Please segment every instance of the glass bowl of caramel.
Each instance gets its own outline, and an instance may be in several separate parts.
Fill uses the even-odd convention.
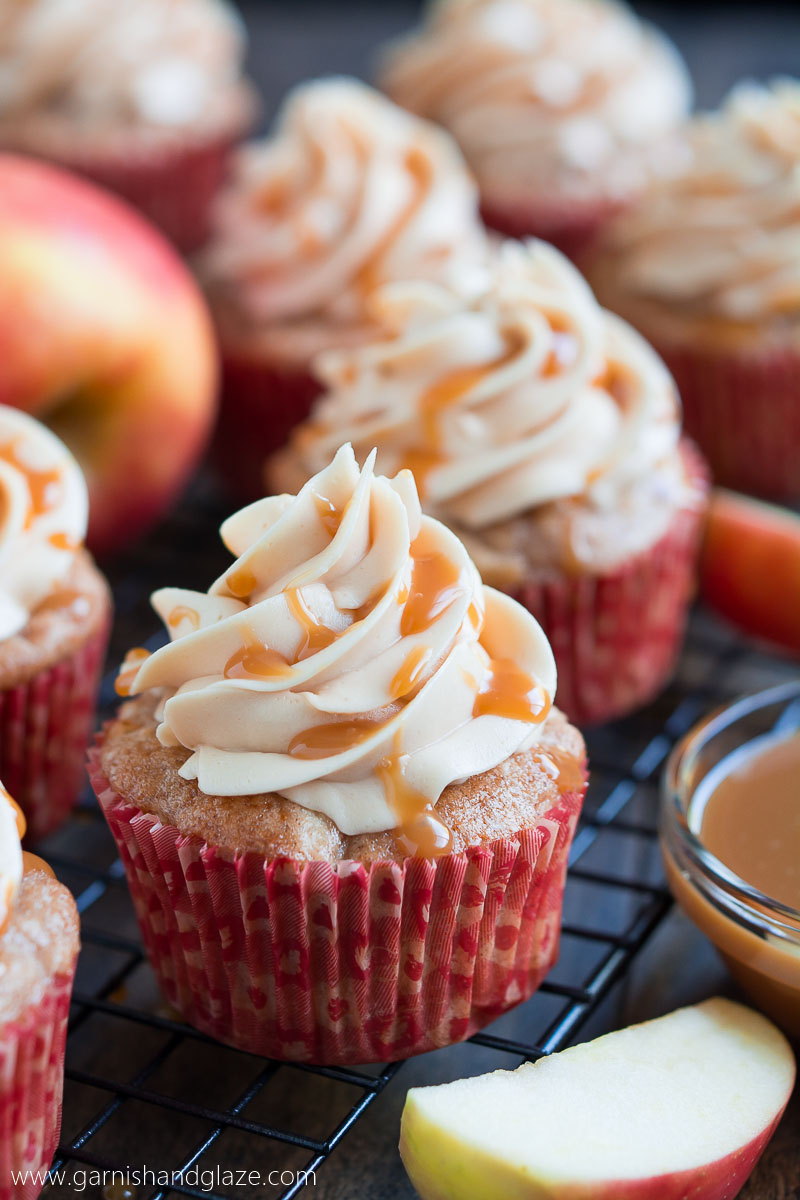
[[[675,746],[664,772],[661,814],[661,843],[668,883],[677,903],[716,946],[734,977],[755,1003],[790,1033],[800,1037],[800,679],[738,700],[704,718]]]

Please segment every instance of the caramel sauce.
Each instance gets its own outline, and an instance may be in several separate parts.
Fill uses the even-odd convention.
[[[196,609],[183,605],[178,605],[172,609],[168,616],[167,623],[171,628],[177,627],[182,621],[187,620],[190,624],[193,630],[199,630],[200,616]]]
[[[49,864],[39,857],[24,850],[23,855],[23,870],[24,874],[37,870],[45,873],[53,879],[55,874]]]
[[[331,645],[338,636],[337,632],[320,622],[305,604],[300,589],[290,589],[285,592],[287,604],[292,615],[304,630],[304,639],[295,658],[295,662],[299,662]]]
[[[0,784],[0,804],[4,801],[10,806],[14,815],[18,835],[21,841],[24,837],[27,829],[26,819],[19,806]],[[23,875],[35,870],[44,871],[49,877],[54,877],[54,871],[44,860],[28,852],[22,851]],[[9,908],[13,892],[10,883],[5,898],[5,908]],[[5,920],[0,925],[0,937],[4,933],[11,913],[7,912]]]
[[[429,544],[429,533],[424,529],[411,545],[412,569],[408,597],[404,604],[401,619],[401,635],[408,636],[425,632],[440,615],[454,602],[462,591],[459,568],[448,556]]]
[[[255,680],[261,681],[291,675],[291,666],[283,655],[262,643],[252,630],[243,629],[244,644],[226,662],[223,673],[225,679]]]
[[[566,320],[551,313],[547,318],[553,334],[553,344],[543,365],[541,373],[544,378],[551,378],[561,373],[565,366],[569,365],[575,358],[578,346],[578,341]]]
[[[711,853],[746,882],[774,900],[800,911],[800,732],[786,737],[761,739],[726,758],[706,777],[695,798],[694,805],[702,806],[699,838]]]
[[[63,532],[56,532],[50,535],[49,540],[50,545],[59,550],[70,551],[74,551],[79,548],[80,542],[72,538],[67,534]]]
[[[381,721],[365,717],[356,717],[348,721],[333,722],[315,726],[296,735],[289,744],[288,752],[291,756],[304,760],[315,760],[334,756],[343,753],[366,740],[380,728]]]
[[[582,791],[586,780],[585,770],[582,762],[573,755],[557,747],[548,747],[546,751],[539,751],[536,755],[536,760],[544,770],[557,785],[559,792],[563,794]]]
[[[420,209],[431,181],[432,171],[427,157],[418,149],[410,148],[405,155],[404,164],[415,185],[414,193],[406,207],[379,241],[357,275],[355,281],[357,287],[365,294],[371,292],[381,281],[379,266],[380,261],[406,225],[410,223],[416,212]]]
[[[332,538],[339,528],[343,512],[337,508],[333,501],[319,493],[312,491],[314,503],[321,522]]]
[[[403,755],[395,751],[378,763],[377,774],[383,783],[388,803],[396,815],[397,825],[395,836],[398,845],[403,853],[409,856],[430,858],[446,854],[451,850],[453,842],[452,832],[438,816],[427,798],[410,786],[405,776]]]
[[[420,681],[424,671],[432,656],[432,651],[423,645],[417,645],[408,655],[405,661],[392,680],[390,686],[390,696],[392,700],[410,696]]]
[[[475,698],[472,716],[492,715],[535,724],[543,722],[550,711],[551,701],[544,689],[529,675],[510,659],[498,659],[490,661],[490,667]]]
[[[18,458],[14,443],[10,442],[0,446],[0,459],[6,462],[24,475],[29,490],[30,502],[25,522],[25,528],[29,529],[36,518],[52,510],[59,502],[63,485],[60,468],[41,471],[31,468]]]
[[[49,611],[58,611],[70,608],[78,601],[85,599],[84,594],[75,589],[58,588],[42,600],[35,610],[37,614]]]
[[[144,648],[133,648],[128,653],[115,682],[115,692],[122,697],[129,696],[133,682],[144,660],[149,657],[149,652]]]
[[[238,599],[245,600],[249,598],[256,588],[257,582],[255,575],[249,567],[242,566],[231,571],[226,577],[225,582],[231,594]]]

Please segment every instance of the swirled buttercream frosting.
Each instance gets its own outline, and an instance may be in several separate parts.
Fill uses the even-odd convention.
[[[23,856],[21,846],[21,838],[25,829],[25,824],[19,809],[0,782],[0,935],[4,931],[22,879],[23,871]]]
[[[272,137],[242,150],[233,179],[219,202],[215,235],[201,267],[211,287],[228,293],[238,312],[253,325],[291,324],[311,319],[328,324],[357,325],[365,322],[365,298],[376,285],[398,278],[445,279],[450,285],[470,277],[473,264],[485,253],[485,238],[477,217],[477,190],[454,143],[445,132],[408,114],[357,80],[335,78],[300,86],[287,99]]]
[[[601,186],[604,193],[624,197],[639,188],[664,155],[664,141],[685,117],[691,97],[688,75],[676,50],[662,35],[614,0],[443,0],[433,5],[424,28],[390,47],[383,61],[382,84],[389,95],[412,111],[440,122],[454,135],[478,179],[484,196],[525,200],[531,188],[547,188],[551,196],[589,194]]]
[[[0,641],[21,631],[37,607],[55,590],[68,573],[85,537],[88,517],[88,500],[86,486],[77,462],[59,439],[35,419],[16,409],[0,405]]]
[[[640,204],[610,230],[608,250],[614,257],[615,287],[692,313],[745,322],[800,317],[800,83],[779,79],[767,87],[750,83],[737,86],[719,111],[696,118],[689,129],[689,157],[681,170],[645,195]]]
[[[326,389],[308,423],[295,432],[293,448],[306,474],[312,474],[345,436],[359,453],[376,446],[379,470],[392,474],[406,466],[414,472],[425,510],[462,529],[478,531],[563,498],[579,496],[592,504],[613,508],[633,482],[664,470],[679,471],[680,414],[674,385],[660,359],[632,328],[600,307],[583,278],[563,255],[542,242],[506,242],[498,249],[479,294],[470,300],[431,283],[395,284],[374,296],[390,337],[355,350],[330,352],[320,357],[315,368]]]
[[[204,594],[170,587],[155,593],[152,603],[168,627],[171,642],[148,657],[126,659],[118,686],[123,695],[166,688],[157,735],[162,744],[191,751],[179,772],[215,797],[276,793],[328,816],[346,836],[400,828],[416,846],[447,847],[448,832],[435,819],[435,805],[448,784],[487,770],[535,742],[556,690],[555,666],[549,644],[533,616],[509,598],[484,586],[462,543],[446,527],[421,513],[413,476],[407,471],[392,479],[374,475],[372,454],[360,469],[348,445],[297,494],[263,498],[225,521],[220,532],[237,561]]]
[[[130,3],[111,0],[12,0],[0,5],[0,121],[8,125],[50,113],[102,129],[122,120],[160,129],[182,128],[200,122],[214,124],[233,92],[244,107],[250,107],[250,94],[240,78],[244,51],[244,29],[233,8],[219,0],[136,0]]]

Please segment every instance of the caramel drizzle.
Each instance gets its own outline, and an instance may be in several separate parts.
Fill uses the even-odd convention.
[[[233,569],[225,578],[226,586],[233,597],[244,601],[248,600],[257,587],[257,578],[250,567],[243,565]]]
[[[194,631],[199,630],[200,620],[200,615],[197,610],[185,605],[177,605],[171,611],[168,616],[167,621],[168,626],[172,629],[176,628],[182,621],[188,621]]]
[[[245,627],[242,631],[244,643],[226,662],[223,673],[225,679],[254,680],[263,680],[291,676],[291,666],[286,658],[276,650],[266,646],[251,629]]]
[[[491,715],[534,724],[543,723],[551,709],[551,701],[547,693],[531,675],[521,669],[512,659],[492,659],[476,696],[473,708],[473,717]]]
[[[381,728],[382,720],[365,717],[355,717],[350,720],[326,723],[312,727],[296,735],[289,744],[288,753],[293,757],[303,760],[316,760],[336,756],[344,753],[367,740]]]
[[[408,594],[404,603],[401,619],[401,635],[408,636],[423,633],[437,620],[464,591],[459,568],[448,556],[431,545],[428,531],[424,529],[411,545],[412,568]]]
[[[64,532],[54,532],[49,537],[49,543],[56,549],[66,551],[75,551],[80,547],[80,542],[74,539]]]
[[[130,695],[131,688],[142,664],[151,654],[145,648],[139,647],[129,651],[122,665],[114,685],[116,693],[123,698]]]
[[[398,847],[406,856],[430,858],[445,855],[451,850],[453,842],[452,832],[436,813],[429,799],[410,785],[405,774],[405,756],[401,753],[397,738],[394,751],[378,764],[376,772],[383,785],[387,800],[397,819],[395,838]]]
[[[29,503],[24,528],[30,529],[35,519],[53,510],[59,503],[63,488],[62,475],[59,467],[41,471],[28,466],[18,457],[15,442],[8,442],[0,447],[0,460],[4,461],[20,472],[25,477],[29,494]]]
[[[415,647],[407,656],[404,662],[393,678],[390,685],[390,697],[393,701],[402,698],[411,699],[422,680],[424,672],[432,657],[431,649],[420,644]]]
[[[410,224],[416,214],[421,208],[432,179],[432,168],[427,158],[419,149],[412,147],[405,153],[404,164],[415,185],[414,193],[403,211],[380,239],[367,260],[358,273],[355,280],[356,286],[364,293],[370,293],[381,280],[378,264],[405,227]]]
[[[20,807],[0,784],[0,803],[6,802],[13,811],[18,835],[21,842],[24,837],[27,829],[26,820]],[[35,870],[43,871],[51,877],[55,877],[52,869],[44,860],[24,850],[22,854],[24,876]],[[0,925],[0,937],[5,932],[10,918],[10,906],[13,889],[9,880],[6,889],[6,894],[4,900],[5,916]]]
[[[339,509],[331,499],[315,491],[312,491],[312,498],[320,520],[332,539],[338,530],[343,514],[343,509]]]
[[[548,747],[546,751],[539,751],[536,755],[536,760],[550,778],[556,783],[561,794],[583,791],[586,780],[586,775],[583,763],[572,754],[558,747]]]

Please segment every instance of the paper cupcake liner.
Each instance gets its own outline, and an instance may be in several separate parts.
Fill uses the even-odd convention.
[[[0,691],[0,780],[22,808],[28,824],[28,834],[33,840],[42,837],[65,820],[78,797],[84,782],[85,752],[91,736],[101,672],[108,641],[110,620],[106,622],[69,657],[38,673],[26,683]]]
[[[688,607],[694,593],[697,555],[706,506],[699,501],[678,511],[665,534],[654,545],[614,571],[603,575],[561,576],[532,579],[510,593],[538,619],[552,647],[558,670],[558,706],[579,726],[619,718],[647,703],[665,686],[672,674],[684,635]],[[699,455],[687,452],[686,460],[699,495],[707,486],[707,476]]]
[[[321,391],[320,383],[305,368],[291,369],[228,352],[223,349],[221,406],[213,446],[214,461],[230,493],[240,501],[249,502],[265,494],[264,469],[267,458],[287,442],[292,429],[309,415],[313,402]]]
[[[299,862],[287,857],[268,860],[253,852],[235,854],[182,834],[130,804],[111,787],[100,766],[99,748],[90,752],[89,773],[124,864],[147,953],[167,1001],[195,1028],[242,1050],[283,1060],[344,1064],[394,1060],[460,1041],[533,993],[557,957],[567,856],[584,793],[566,793],[534,826],[515,836],[435,860],[408,859],[403,863]]]
[[[794,501],[800,499],[800,354],[786,351],[755,355],[711,353],[689,347],[680,349],[656,344],[677,382],[683,405],[685,429],[708,457],[717,484],[773,498]]]
[[[50,983],[42,1000],[31,1007],[16,1021],[0,1025],[0,1200],[35,1200],[44,1185],[40,1175],[49,1169],[56,1149],[60,1132],[63,1089],[65,1042],[74,971],[57,975]],[[24,1182],[14,1182],[14,1177],[26,1172],[34,1173]]]
[[[601,198],[582,203],[566,200],[557,204],[534,199],[527,202],[503,205],[497,202],[484,202],[481,207],[482,220],[489,228],[505,236],[521,239],[535,237],[550,243],[574,261],[578,261],[586,255],[603,228],[620,210],[621,205]]]

